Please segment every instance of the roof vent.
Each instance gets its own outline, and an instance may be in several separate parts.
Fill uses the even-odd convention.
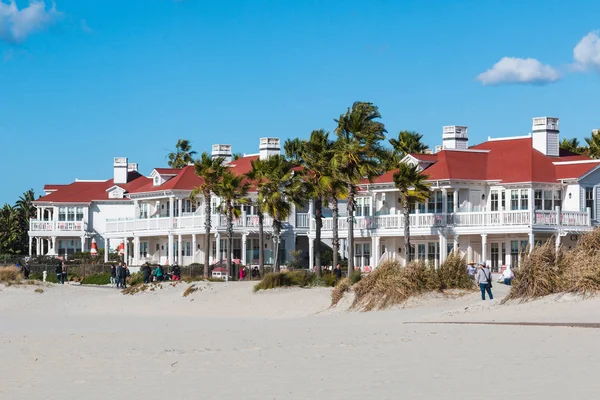
[[[443,148],[452,149],[460,149],[464,150],[468,148],[468,128],[465,126],[443,126]]]
[[[225,163],[230,163],[232,160],[232,146],[228,144],[215,144],[213,145],[212,146],[212,158],[223,157]]]
[[[128,172],[138,172],[138,163],[128,163]]]

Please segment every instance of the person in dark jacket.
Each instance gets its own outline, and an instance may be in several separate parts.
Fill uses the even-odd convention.
[[[334,270],[335,280],[338,281],[342,279],[342,272],[340,268],[340,267],[339,263],[335,268]]]
[[[149,264],[147,263],[141,267],[141,269],[143,276],[143,282],[146,284],[150,283],[151,269]]]
[[[123,273],[121,285],[124,290],[127,286],[127,279],[130,275],[130,272],[126,264],[124,262],[123,265]]]
[[[62,279],[63,274],[62,273],[63,268],[62,267],[62,262],[58,261],[55,270],[57,282],[59,284],[64,283],[64,281]]]
[[[116,267],[113,263],[113,265],[111,265],[110,274],[110,284],[114,286],[116,286],[117,281],[116,280]]]
[[[122,263],[119,263],[119,264],[116,269],[116,286],[117,288],[121,287],[124,276],[125,271],[124,271]]]
[[[23,274],[25,279],[29,279],[30,271],[31,273],[31,268],[29,262],[30,261],[26,261],[24,266],[23,267]]]

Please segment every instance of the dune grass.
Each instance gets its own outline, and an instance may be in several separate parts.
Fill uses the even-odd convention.
[[[12,267],[0,267],[0,282],[1,282],[7,285],[17,284],[21,283],[22,279],[22,275],[19,268],[11,266]]]
[[[102,273],[100,274],[90,275],[83,278],[81,282],[81,284],[86,285],[105,285],[110,284],[110,273]]]
[[[310,271],[304,270],[292,270],[276,273],[269,273],[264,276],[263,279],[254,286],[254,292],[282,287],[300,287],[304,288],[309,287],[331,287],[335,286],[336,281],[333,274],[324,274],[320,277]]]
[[[440,292],[451,289],[475,290],[475,284],[468,276],[466,272],[466,262],[459,255],[450,254],[438,270],[420,261],[410,263],[404,268],[399,262],[392,260],[384,262],[372,272],[353,285],[351,281],[342,282],[332,291],[332,306],[336,305],[343,297],[345,292],[354,291],[355,297],[350,309],[366,311],[385,309],[404,302],[411,297],[430,292]]]

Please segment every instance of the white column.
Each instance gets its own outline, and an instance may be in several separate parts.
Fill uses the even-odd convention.
[[[216,254],[214,254],[214,258],[216,262],[220,262],[221,260],[220,238],[220,234],[216,232],[215,236],[216,252]],[[207,251],[210,251],[210,249],[207,249]]]
[[[309,212],[308,210],[309,216],[309,232],[313,230],[313,226],[312,222],[314,218],[314,204],[313,200],[310,200],[309,203]],[[310,238],[309,241],[310,243]]]
[[[531,232],[528,234],[529,244],[529,252],[530,254],[533,250],[534,244],[535,244],[534,239],[534,234],[535,233]]]
[[[439,265],[440,265],[446,260],[447,254],[447,247],[446,238],[442,232],[440,232],[439,237],[439,252],[440,250],[439,259]]]
[[[133,264],[136,265],[140,265],[140,259],[139,261],[140,253],[140,238],[137,236],[135,236],[134,239],[134,245]]]
[[[85,248],[86,240],[85,236],[83,236],[79,239],[81,239],[81,251],[84,252],[87,250]]]
[[[128,246],[128,240],[125,236],[122,240],[124,245],[124,250],[123,261],[126,263],[128,263],[129,259],[128,260],[129,255]]]
[[[378,257],[377,256],[378,252],[377,248],[377,244],[376,237],[372,235],[371,254],[370,267],[373,268],[376,266]]]
[[[40,247],[41,239],[38,237],[36,237],[36,256],[40,256]]]
[[[56,255],[57,254],[56,251],[56,243],[57,237],[52,237],[51,240],[52,249],[52,253]]]
[[[38,207],[36,211],[37,213],[37,218],[38,220],[42,220],[42,208],[40,207]]]
[[[183,207],[183,201],[182,199],[178,199],[178,216],[181,217],[182,217]]]
[[[458,188],[456,188],[453,193],[453,205],[454,207],[453,212],[456,213],[458,212],[459,202],[459,197]]]
[[[196,261],[197,243],[197,241],[196,234],[193,234],[192,237],[192,250],[191,254],[192,258],[191,263],[195,263]]]
[[[560,249],[561,243],[561,239],[560,232],[558,232],[556,233],[555,244],[555,249],[556,253],[558,253]]]
[[[247,235],[245,232],[242,236],[242,254],[241,261],[243,265],[247,265],[247,259],[246,255],[247,251]]]
[[[454,235],[454,239],[453,248],[455,253],[458,254],[459,248],[459,235],[457,234]],[[467,261],[469,261],[468,259]]]
[[[110,250],[110,239],[105,237],[104,240],[104,262],[107,263],[108,263],[108,259]]]
[[[511,265],[511,242],[510,237],[506,237],[505,240],[505,258],[504,263],[507,267]]]
[[[180,233],[178,236],[177,261],[177,262],[180,267],[183,263],[182,241],[182,236]]]
[[[175,259],[174,256],[174,238],[173,234],[169,234],[168,237],[168,261],[169,265],[173,265]],[[172,215],[172,210],[171,213]]]
[[[309,270],[314,270],[314,239],[311,239],[309,236]]]
[[[446,214],[448,213],[447,206],[447,189],[443,188],[442,190],[441,188],[442,196],[442,214]],[[443,222],[446,223],[446,221]]]
[[[170,196],[172,197],[169,197],[169,229],[171,229],[173,228],[174,218],[174,197]],[[171,248],[169,253],[171,254],[172,252],[172,248]]]
[[[32,251],[33,238],[30,236],[29,237],[29,255],[31,258],[32,254],[33,256]]]
[[[481,262],[485,262],[487,266],[487,234],[481,234],[482,244],[482,252],[481,256],[482,258]]]

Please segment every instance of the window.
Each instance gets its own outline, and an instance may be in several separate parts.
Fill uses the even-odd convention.
[[[517,241],[511,241],[511,254],[510,252],[511,258],[511,267],[518,267],[519,261],[519,242]]]
[[[367,197],[361,197],[356,199],[356,216],[370,216],[370,214],[371,198]]]
[[[591,215],[593,219],[594,217],[594,203],[593,188],[585,188],[585,205],[586,209],[589,208],[591,209]],[[586,210],[581,210],[584,211]]]
[[[169,216],[170,216],[170,200],[167,200],[166,205],[166,215]]]
[[[535,190],[534,193],[534,209],[537,210],[542,210],[543,208],[543,200],[542,191],[540,190]]]
[[[528,190],[524,189],[526,190],[521,190],[521,210],[528,210]]]
[[[498,211],[498,191],[496,190],[492,190],[490,196],[490,210],[493,212]]]
[[[562,207],[562,194],[560,190],[557,190],[553,192],[553,197],[554,201],[553,208],[554,209],[557,207]]]
[[[435,261],[438,260],[439,250],[439,242],[429,242],[428,245],[428,250],[427,259],[429,264],[431,265],[435,265]]]
[[[355,266],[361,268],[370,265],[370,243],[355,243]]]
[[[511,190],[511,210],[518,210],[519,208],[519,191],[517,190]]]
[[[506,193],[503,189],[501,192],[501,204],[502,210],[506,210]]]
[[[409,256],[408,261],[413,261],[415,258],[415,245],[411,243],[409,251]]]
[[[426,210],[425,204],[424,202],[420,202],[419,201],[418,206],[419,213],[425,213],[425,208]]]
[[[192,255],[192,243],[190,242],[184,242],[183,255],[183,256],[187,257],[191,257]]]
[[[66,221],[67,208],[65,207],[60,207],[59,210],[59,221]]]
[[[68,207],[67,212],[67,221],[75,221],[75,207]]]
[[[453,213],[454,211],[454,191],[450,190],[447,193],[447,212],[449,213]]]
[[[500,259],[499,258],[500,256],[499,251],[499,247],[498,243],[491,243],[490,251],[491,255],[491,271],[494,272],[498,272],[499,268]]]
[[[211,213],[214,215],[219,214],[219,199],[216,197],[211,197]]]
[[[417,247],[417,258],[420,260],[425,260],[426,256],[425,250],[426,252],[426,248],[425,244],[418,244]]]
[[[159,177],[158,175],[154,177],[154,182],[153,180],[154,186],[158,186],[160,183],[160,175]]]
[[[430,196],[428,200],[428,208],[427,212],[430,213],[436,213],[438,214],[442,212],[442,192],[438,190],[439,191],[432,191],[430,192]]]
[[[411,202],[409,205],[409,210],[410,214],[415,214],[417,206],[418,203],[414,202],[415,203]]]
[[[544,201],[544,210],[552,210],[553,208],[552,203],[553,195],[553,191],[549,190],[545,190],[543,191]]]
[[[139,205],[139,218],[148,218],[149,212],[149,204],[147,203],[142,203],[140,204]]]
[[[435,213],[442,213],[443,203],[443,199],[442,192],[440,191],[436,191],[435,194],[436,201],[435,204]]]
[[[140,242],[139,255],[142,259],[143,258],[147,257],[148,251],[148,242]]]

